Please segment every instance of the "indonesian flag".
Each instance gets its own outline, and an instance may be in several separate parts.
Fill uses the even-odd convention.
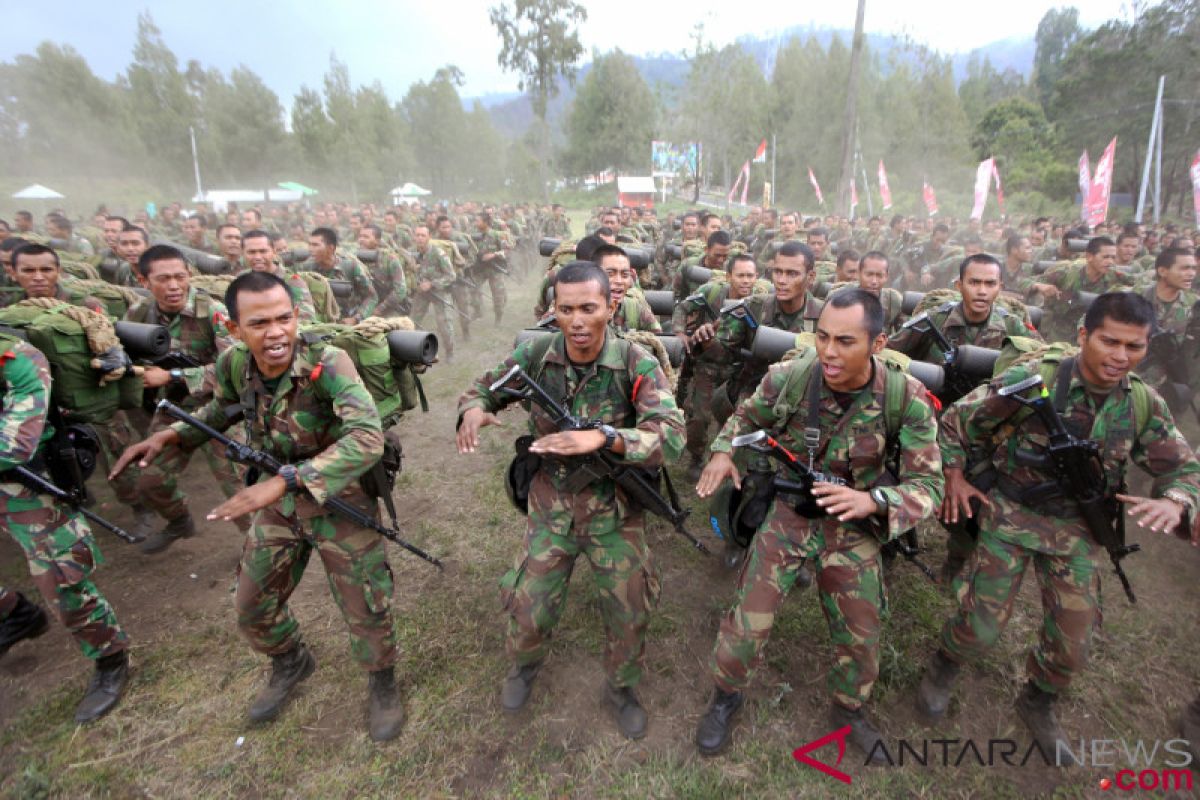
[[[990,158],[981,162],[977,169],[974,192],[974,205],[971,215],[972,219],[981,220],[986,203],[994,165],[994,160]]]
[[[1193,184],[1194,208],[1197,226],[1200,226],[1200,150],[1198,150],[1196,156],[1191,165],[1190,169],[1190,173]]]
[[[1114,137],[1109,143],[1096,167],[1090,189],[1088,205],[1089,209],[1087,221],[1089,225],[1093,227],[1104,222],[1107,216],[1112,179],[1112,175],[1117,137]]]
[[[883,160],[881,158],[878,168],[878,176],[880,192],[882,200],[882,206],[884,210],[888,209],[892,207],[892,199]]]
[[[764,163],[766,159],[767,140],[764,138],[758,147],[753,158],[753,163]]]
[[[748,191],[750,167],[750,161],[746,161],[741,169],[737,178],[731,188],[727,197],[727,202],[732,202],[735,194],[740,186],[742,190],[740,203],[745,204],[747,199]]]
[[[855,209],[858,205],[859,201],[856,188],[856,182],[852,175],[851,188],[850,211],[850,216],[853,217]]]
[[[820,187],[811,167],[808,167],[808,176],[811,184],[815,192],[816,197],[820,205],[824,205],[823,195]]]
[[[1090,164],[1088,153],[1085,149],[1079,158],[1078,167],[1078,183],[1081,201],[1080,217],[1081,221],[1087,221],[1088,212],[1088,201],[1091,183]]]
[[[938,212],[938,208],[935,193],[933,187],[927,182],[923,182],[923,189],[922,194],[925,205],[930,216],[935,216]]]
[[[1003,216],[1005,212],[1004,205],[1004,198],[1002,189],[1001,180],[999,175],[998,168],[993,159],[992,175],[994,182],[997,195],[997,200],[1000,212]]]

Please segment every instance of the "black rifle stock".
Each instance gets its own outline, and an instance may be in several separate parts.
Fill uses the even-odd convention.
[[[124,541],[133,544],[144,541],[144,537],[131,534],[115,524],[92,512],[83,505],[83,499],[76,493],[66,491],[51,481],[34,471],[24,466],[16,466],[11,471],[19,482],[34,492],[48,495],[66,504],[90,521],[108,530]]]
[[[233,440],[171,402],[163,399],[158,404],[158,410],[200,431],[225,447],[226,457],[230,460],[275,476],[284,464],[269,454]],[[337,497],[330,497],[323,503],[323,507],[362,527],[375,531],[389,540],[442,570],[442,562],[401,538],[397,531],[387,527],[349,502]]]
[[[664,497],[648,476],[644,468],[622,463],[607,452],[597,451],[580,458],[582,464],[595,466],[598,473],[612,478],[633,502],[648,511],[669,521],[677,532],[687,539],[695,548],[706,554],[711,554],[706,546],[686,529],[685,521],[690,512],[680,507],[668,477],[666,483],[671,498]],[[532,402],[546,411],[559,431],[579,431],[596,429],[600,423],[574,416],[551,396],[518,365],[514,366],[491,386],[490,390],[517,399]],[[525,389],[511,388],[505,385],[514,380],[519,380]]]

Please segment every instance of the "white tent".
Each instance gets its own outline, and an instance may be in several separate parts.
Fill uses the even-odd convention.
[[[431,195],[431,192],[414,183],[408,182],[401,186],[394,188],[390,193],[394,204],[405,203],[417,203],[420,197]]]
[[[11,197],[15,199],[63,199],[65,196],[51,189],[40,184],[33,184],[13,194]]]

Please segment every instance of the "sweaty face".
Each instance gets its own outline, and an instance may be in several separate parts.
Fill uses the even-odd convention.
[[[111,250],[116,251],[121,230],[123,226],[120,221],[115,220],[113,221],[105,221],[103,228],[103,237],[107,245]]]
[[[887,263],[877,258],[865,259],[860,265],[858,277],[860,288],[878,295],[886,283],[888,275]]]
[[[123,231],[120,235],[118,241],[118,252],[120,257],[136,269],[137,262],[141,255],[148,247],[140,232],[134,231]]]
[[[1026,263],[1032,261],[1033,255],[1033,247],[1030,238],[1022,238],[1020,243],[1016,250],[1013,251],[1013,255],[1017,257],[1021,263]]]
[[[332,258],[334,250],[333,246],[326,243],[325,239],[319,236],[310,236],[309,241],[309,246],[310,256],[317,261],[325,262]]]
[[[799,255],[793,256],[777,255],[771,274],[771,279],[774,287],[777,300],[785,305],[801,300],[806,290],[806,283],[808,271],[804,257]]]
[[[735,263],[728,277],[730,288],[729,295],[730,299],[741,299],[750,296],[757,277],[757,270],[753,261],[745,260],[740,260]]]
[[[961,279],[955,283],[963,298],[963,307],[969,320],[978,321],[985,319],[991,312],[992,307],[1001,289],[1000,269],[995,265],[983,263],[972,263],[967,266]]]
[[[200,242],[203,230],[200,225],[198,220],[194,218],[189,218],[183,222],[183,229],[190,242]]]
[[[379,247],[379,242],[375,235],[373,230],[364,227],[358,234],[357,241],[359,247],[368,250],[375,250]]]
[[[160,310],[169,313],[177,313],[185,307],[190,283],[190,277],[186,263],[179,259],[170,259],[150,263],[150,274],[141,278],[142,283],[152,294]]]
[[[275,251],[267,237],[260,237],[256,236],[245,240],[244,247],[244,259],[251,270],[264,272],[273,270]]]
[[[788,215],[780,219],[779,232],[784,239],[791,239],[795,234],[798,226],[795,217]]]
[[[607,274],[610,286],[610,299],[613,304],[621,303],[633,279],[629,260],[626,256],[612,255],[606,255],[599,267]]]
[[[858,279],[860,264],[859,260],[847,258],[842,263],[837,269],[837,281],[847,281],[851,282]]]
[[[558,325],[565,335],[567,353],[570,359],[578,363],[588,363],[595,360],[603,346],[607,324],[611,314],[608,299],[598,281],[588,281],[583,283],[557,284],[555,288],[555,311]]]
[[[871,375],[870,356],[884,347],[886,340],[882,335],[872,338],[864,325],[864,307],[857,305],[841,309],[826,304],[818,321],[815,338],[818,357],[827,386],[836,391],[856,390],[866,384]]]
[[[43,253],[34,255],[24,254],[19,257],[13,270],[14,279],[30,298],[52,297],[56,292],[60,270],[51,253]]]
[[[1101,247],[1098,252],[1086,254],[1085,259],[1089,267],[1094,271],[1103,273],[1108,271],[1116,263],[1117,247],[1105,245]]]
[[[419,226],[413,230],[412,236],[413,242],[417,250],[423,253],[426,252],[430,238],[429,229],[423,226]]]
[[[222,254],[226,259],[233,260],[239,258],[242,254],[242,236],[239,229],[231,227],[227,227],[222,229],[219,235],[219,248]]]
[[[1089,334],[1081,327],[1078,337],[1080,348],[1079,365],[1084,378],[1102,388],[1113,388],[1147,356],[1150,327],[1118,322],[1110,318],[1105,318],[1101,325]]]
[[[268,378],[276,377],[284,373],[291,365],[298,328],[298,319],[290,296],[284,287],[275,286],[264,292],[239,292],[236,299],[239,320],[228,322],[232,334],[246,344],[254,358],[261,373]]]
[[[437,230],[439,239],[449,240],[453,231],[452,223],[448,220],[446,220],[438,225],[438,229]]]
[[[1169,268],[1157,270],[1160,282],[1170,289],[1177,290],[1190,290],[1195,280],[1197,272],[1196,256],[1190,255],[1176,256],[1173,265]]]
[[[1128,236],[1130,237],[1123,237],[1117,247],[1117,263],[1124,265],[1131,264],[1140,247],[1140,240],[1136,237]]]
[[[814,235],[810,234],[807,238],[807,243],[813,252],[816,260],[821,260],[825,253],[828,243],[827,237],[823,235]]]

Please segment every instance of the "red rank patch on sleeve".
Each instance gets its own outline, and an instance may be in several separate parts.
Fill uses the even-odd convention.
[[[943,404],[939,398],[933,393],[926,388],[926,395],[927,399],[936,412],[940,413],[943,409]]]
[[[323,370],[323,364],[318,364],[312,371],[309,376],[310,381],[314,382],[318,380]]]

